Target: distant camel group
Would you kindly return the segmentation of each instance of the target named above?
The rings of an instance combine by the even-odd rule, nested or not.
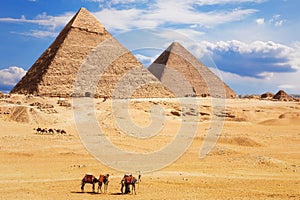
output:
[[[107,193],[107,191],[109,180],[109,174],[103,175],[101,173],[98,179],[93,175],[89,174],[86,174],[83,178],[81,182],[81,191],[84,192],[84,188],[85,184],[92,184],[92,189],[94,193],[95,191],[95,184],[98,183],[98,191],[97,191],[99,194],[99,190],[102,194],[102,186],[104,183],[104,193]],[[140,173],[137,180],[132,174],[125,174],[121,181],[121,193],[123,194],[127,194],[132,193],[136,194],[136,189],[135,184],[140,182],[141,181],[141,177]],[[130,184],[132,187],[132,192],[130,192]],[[125,192],[124,190],[125,187]]]
[[[37,127],[39,128],[34,128],[34,130],[35,130],[37,134],[52,134],[56,133],[57,134],[61,134],[63,135],[67,133],[65,130],[61,129],[43,128]]]

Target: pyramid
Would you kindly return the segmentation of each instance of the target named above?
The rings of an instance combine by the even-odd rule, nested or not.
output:
[[[273,100],[274,99],[281,101],[292,101],[293,99],[292,97],[288,95],[285,91],[281,90],[280,90],[273,96]]]
[[[75,96],[88,96],[112,98],[124,98],[171,97],[172,93],[161,84],[136,58],[111,35],[99,21],[84,8],[81,8],[63,29],[52,44],[39,58],[33,65],[26,74],[17,84],[10,93],[29,94],[44,96],[58,96],[62,97]]]
[[[174,42],[153,62],[148,69],[151,73],[155,76],[168,88],[179,97],[191,96],[204,97],[208,96],[226,98],[235,98],[236,96],[235,92],[231,89],[224,83],[212,72],[205,66],[195,57],[189,52],[180,44],[178,42]]]

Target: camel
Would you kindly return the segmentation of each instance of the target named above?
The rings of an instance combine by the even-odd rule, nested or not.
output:
[[[54,134],[54,130],[50,128],[48,131],[48,133],[53,134]]]
[[[53,129],[55,130],[57,134],[66,134],[66,131],[62,129]]]
[[[100,174],[99,178],[98,181],[99,179],[98,186],[98,194],[100,189],[101,194],[102,192],[103,194],[102,190],[102,186],[104,183],[104,193],[107,193],[107,191],[109,180],[109,174],[103,175]]]
[[[40,132],[42,133],[40,134],[44,134],[48,133],[48,132],[47,128],[42,129]]]
[[[128,176],[126,173],[121,181],[121,191],[122,195],[123,193],[125,194],[129,194],[130,192],[130,185],[132,185],[132,194],[134,191],[134,194],[136,194],[136,190],[135,185],[138,181],[137,179],[130,174]],[[123,188],[125,187],[125,193],[123,192]]]
[[[82,192],[84,192],[84,187],[86,183],[92,184],[93,185],[92,188],[93,192],[95,192],[95,184],[100,181],[94,176],[89,174],[86,174],[82,180],[81,189]]]
[[[38,127],[39,128],[35,128],[32,130],[36,130],[37,134],[40,134],[42,130],[42,128]]]
[[[53,129],[55,130],[57,134],[59,134],[61,130],[59,129]]]

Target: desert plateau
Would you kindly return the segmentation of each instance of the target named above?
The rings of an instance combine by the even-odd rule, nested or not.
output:
[[[137,186],[136,195],[132,194],[124,195],[120,193],[120,182],[125,172],[117,170],[104,165],[91,154],[85,147],[80,138],[73,115],[76,107],[72,105],[72,99],[65,99],[65,104],[60,103],[58,98],[27,96],[23,95],[12,95],[1,99],[0,106],[0,164],[1,178],[0,199],[300,199],[300,148],[300,106],[299,102],[278,101],[251,99],[226,99],[226,110],[222,116],[224,122],[220,136],[216,144],[204,158],[199,158],[199,152],[205,136],[213,123],[212,118],[212,107],[210,98],[197,98],[198,109],[194,113],[197,117],[197,131],[190,146],[177,161],[159,170],[142,173],[141,181]],[[95,111],[99,125],[110,141],[121,149],[147,153],[156,150],[171,142],[178,128],[182,122],[181,118],[184,114],[174,99],[131,99],[128,108],[132,121],[141,126],[151,123],[151,106],[160,104],[165,110],[165,124],[160,133],[149,140],[141,140],[122,133],[116,125],[111,110],[113,100],[94,99]],[[110,173],[110,181],[107,194],[92,193],[92,185],[86,184],[83,194],[80,189],[81,180],[86,173],[91,173],[97,176],[101,173]],[[56,133],[37,133],[36,127],[66,130],[66,134]],[[136,176],[138,172],[129,172]]]

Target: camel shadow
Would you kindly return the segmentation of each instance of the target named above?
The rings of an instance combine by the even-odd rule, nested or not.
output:
[[[102,193],[90,192],[86,192],[76,191],[72,191],[69,193],[76,194],[84,194],[97,195]]]
[[[118,196],[119,195],[125,195],[123,193],[119,192],[117,193],[111,193],[110,195]]]

